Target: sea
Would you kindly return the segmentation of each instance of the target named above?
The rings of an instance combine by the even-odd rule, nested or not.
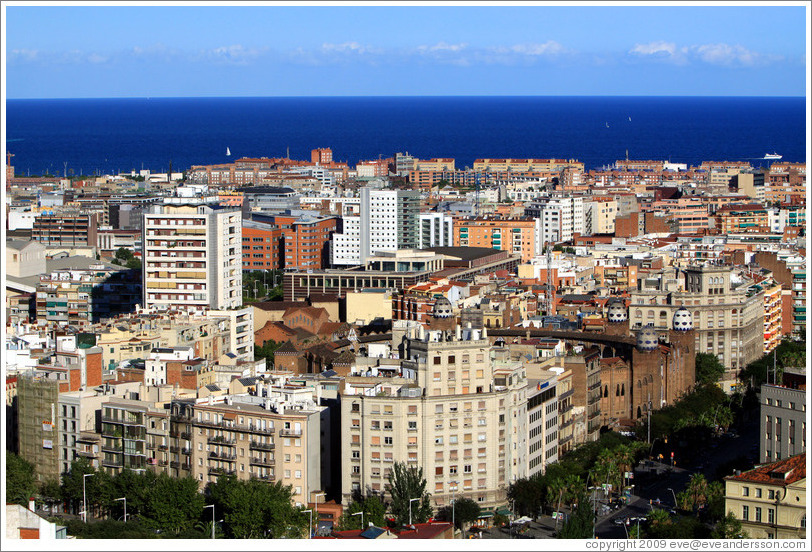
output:
[[[580,160],[588,170],[611,164],[620,159],[659,160],[696,165],[705,160],[749,161],[755,166],[766,166],[765,154],[779,153],[783,161],[805,162],[807,133],[804,97],[471,97],[293,97],[6,100],[7,150],[18,175],[69,175],[114,174],[148,169],[153,172],[178,171],[197,165],[227,163],[242,157],[286,157],[309,160],[312,148],[332,148],[334,160],[354,165],[360,160],[387,158],[400,151],[421,159],[453,157],[461,170],[479,158],[559,158]]]

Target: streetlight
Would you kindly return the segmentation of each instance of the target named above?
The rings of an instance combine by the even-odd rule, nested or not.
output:
[[[117,501],[123,501],[124,505],[124,523],[126,523],[127,519],[126,499],[126,497],[121,497],[123,498],[118,498],[114,500]]]
[[[674,507],[676,510],[677,506],[677,500],[673,489],[672,488],[668,488],[669,492],[670,490],[674,499]]]
[[[310,515],[310,520],[308,528],[308,539],[312,539],[312,526],[313,512],[312,508],[307,510],[303,510],[302,513],[309,513]]]
[[[215,518],[215,508],[214,504],[211,504],[206,506],[205,505],[204,509],[211,507],[212,509],[212,534],[211,538],[215,540],[215,523],[216,525]]]
[[[413,498],[409,500],[409,524],[411,527],[412,523],[412,502],[421,500],[419,499],[421,498]]]
[[[364,516],[363,518],[364,512],[362,511],[359,512],[351,514],[351,516],[355,516],[360,515],[361,517],[361,526],[362,532],[364,529]]]
[[[83,519],[84,523],[87,523],[87,517],[86,494],[86,478],[95,475],[92,473],[83,474]]]

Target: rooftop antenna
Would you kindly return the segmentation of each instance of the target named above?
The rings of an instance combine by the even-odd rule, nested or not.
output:
[[[546,243],[547,249],[546,253],[547,269],[547,288],[545,292],[546,313],[549,317],[552,315],[553,295],[553,280],[551,263],[552,265],[552,252],[549,241]]]

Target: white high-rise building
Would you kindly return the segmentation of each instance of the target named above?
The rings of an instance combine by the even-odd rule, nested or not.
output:
[[[432,247],[453,247],[453,218],[443,213],[421,213],[419,216],[420,221],[419,244],[420,249]]]
[[[241,210],[209,205],[153,205],[143,218],[143,299],[145,308],[160,310],[178,309],[193,312],[203,312],[208,309],[234,309],[242,306],[242,279]]]
[[[360,215],[356,217],[343,217],[343,231],[333,235],[331,261],[333,265],[344,266],[362,265],[367,257],[380,252],[394,252],[400,249],[416,249],[419,244],[419,192],[410,190],[383,190],[366,187],[360,190]]]
[[[555,197],[547,199],[541,206],[540,216],[537,224],[536,241],[536,253],[540,255],[543,251],[543,247],[546,242],[556,243],[571,240],[576,233],[584,234],[584,212],[583,197]]]

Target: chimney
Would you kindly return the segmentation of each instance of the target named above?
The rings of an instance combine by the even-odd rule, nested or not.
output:
[[[28,509],[34,512],[36,511],[36,507],[35,498],[30,496],[29,501]]]

